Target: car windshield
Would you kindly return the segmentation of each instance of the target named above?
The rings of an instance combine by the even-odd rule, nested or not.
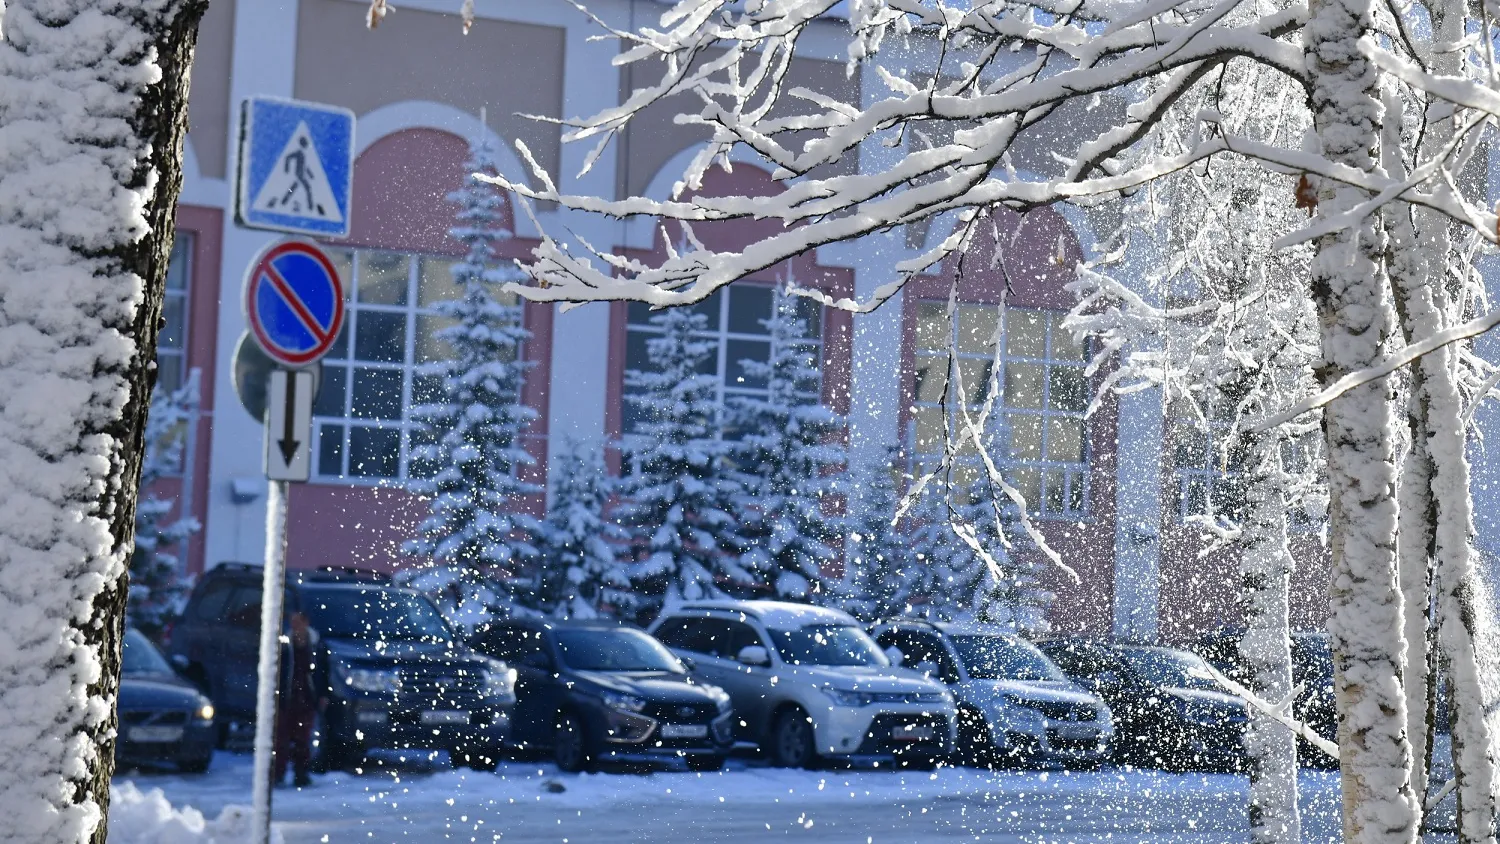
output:
[[[449,642],[451,633],[445,622],[427,599],[409,592],[387,589],[304,589],[303,609],[316,629],[324,636],[334,638],[360,638],[381,640]]]
[[[576,670],[595,671],[659,671],[683,673],[685,668],[674,655],[654,639],[638,631],[627,629],[566,629],[556,631],[555,636],[565,664]]]
[[[1150,648],[1126,649],[1122,654],[1132,669],[1152,684],[1161,687],[1213,691],[1224,691],[1215,680],[1207,663],[1196,655],[1187,652]]]
[[[170,675],[174,673],[170,665],[151,642],[137,630],[131,629],[126,631],[123,641],[122,663],[121,670],[124,675]]]
[[[800,665],[849,666],[889,665],[888,661],[874,641],[860,629],[852,625],[834,624],[812,624],[789,630],[770,629],[770,637],[783,662]]]
[[[950,637],[969,676],[975,679],[990,680],[1046,681],[1061,681],[1065,678],[1058,668],[1030,643],[1006,636],[991,635],[954,635]]]

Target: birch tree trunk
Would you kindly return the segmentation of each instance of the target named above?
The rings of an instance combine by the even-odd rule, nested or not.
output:
[[[1248,435],[1246,451],[1253,457],[1245,477],[1240,564],[1241,600],[1246,629],[1239,646],[1253,689],[1269,702],[1285,702],[1282,714],[1292,718],[1293,687],[1289,615],[1290,578],[1295,564],[1287,542],[1287,501],[1277,459],[1275,438],[1264,433]],[[1245,739],[1250,782],[1249,817],[1252,844],[1296,844],[1300,839],[1297,777],[1299,768],[1295,735],[1286,726],[1252,709]]]
[[[1331,505],[1330,548],[1332,560],[1329,627],[1335,656],[1345,840],[1362,844],[1414,842],[1421,810],[1410,783],[1411,759],[1402,676],[1405,653],[1401,595],[1397,583],[1395,537],[1396,521],[1391,393],[1383,378],[1352,390],[1325,408],[1324,421]],[[1377,169],[1376,149],[1382,115],[1374,66],[1359,52],[1359,42],[1371,29],[1370,0],[1313,0],[1303,42],[1312,81],[1310,98],[1317,138],[1327,159],[1368,173]],[[1376,363],[1388,329],[1388,305],[1381,265],[1385,233],[1368,217],[1360,225],[1318,238],[1310,284],[1322,327],[1322,357],[1317,374],[1324,385]],[[1320,214],[1339,214],[1366,198],[1359,189],[1324,182],[1319,191]]]
[[[0,650],[0,710],[8,714],[0,739],[0,841],[55,844],[105,841],[128,559],[168,256],[173,238],[191,59],[205,0],[10,0],[0,5],[0,384]]]

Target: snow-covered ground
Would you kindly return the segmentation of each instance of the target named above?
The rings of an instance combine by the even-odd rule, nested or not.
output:
[[[927,844],[964,841],[1088,844],[1092,842],[1169,842],[1223,844],[1245,840],[1245,780],[1237,776],[1110,770],[1095,772],[980,771],[962,768],[917,772],[866,769],[807,772],[768,768],[749,760],[732,760],[725,772],[708,774],[663,771],[561,775],[548,764],[511,762],[493,774],[450,769],[442,758],[413,757],[358,774],[316,776],[313,788],[274,792],[274,816],[287,844],[443,841],[525,843],[713,844],[791,839],[824,844]],[[147,791],[159,787],[174,806],[191,805],[212,819],[227,805],[247,803],[250,795],[250,756],[220,753],[210,774],[190,777],[129,772],[116,779]],[[1306,771],[1302,777],[1304,842],[1337,842],[1338,774]]]

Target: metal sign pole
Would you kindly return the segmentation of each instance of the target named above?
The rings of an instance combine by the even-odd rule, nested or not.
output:
[[[285,573],[286,521],[288,483],[273,479],[269,484],[267,504],[267,531],[263,578],[262,608],[254,749],[254,766],[252,800],[252,844],[270,844],[272,765],[274,749]]]

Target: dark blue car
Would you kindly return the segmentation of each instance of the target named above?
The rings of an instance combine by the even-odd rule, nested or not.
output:
[[[116,757],[118,767],[172,765],[185,772],[203,772],[210,766],[216,737],[214,705],[193,684],[181,678],[151,642],[137,630],[127,628],[123,643],[122,674],[118,705],[119,723]]]

